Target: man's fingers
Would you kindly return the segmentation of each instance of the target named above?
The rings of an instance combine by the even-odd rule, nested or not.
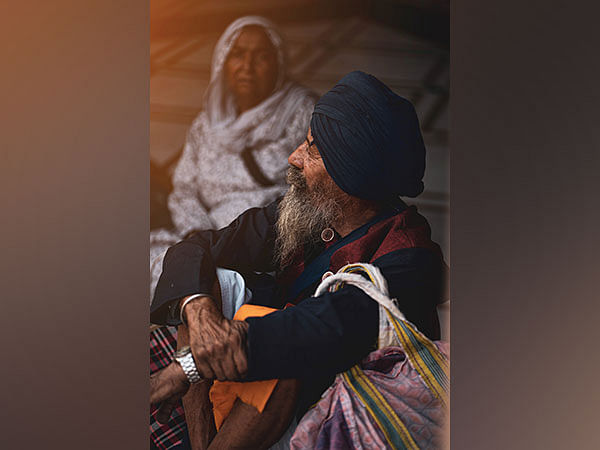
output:
[[[221,341],[213,344],[212,354],[212,358],[208,361],[212,368],[214,372],[216,377],[218,381],[233,380],[228,374],[228,354],[231,350]]]
[[[232,371],[233,362],[230,350],[226,350],[221,358],[215,358],[213,364],[218,372],[221,378],[216,378],[220,381],[233,380],[238,380],[237,372]]]
[[[226,348],[226,353],[221,363],[225,376],[227,380],[238,380],[241,378],[237,367],[236,358],[237,349],[235,345],[231,345]]]
[[[177,363],[171,363],[169,366],[150,377],[150,403],[152,404],[161,402],[169,398],[174,395],[185,393],[189,385],[186,375]]]
[[[190,345],[197,369],[201,377],[208,379],[229,380],[233,381],[238,380],[247,372],[247,364],[244,345],[247,326],[245,322],[226,320],[211,304],[200,310],[201,327],[198,322],[190,321],[189,329]]]
[[[234,350],[232,357],[239,379],[243,378],[247,372],[247,357],[246,353],[242,347],[238,347],[238,348]]]
[[[172,397],[166,400],[162,403],[157,411],[156,416],[157,421],[162,424],[166,424],[169,420],[173,410],[176,406],[179,399],[179,397],[175,396],[177,397]]]
[[[202,350],[198,353],[194,353],[194,347],[191,347],[196,367],[201,377],[205,379],[215,379],[216,377],[214,372],[211,367],[208,363],[208,359],[204,354],[204,350]]]
[[[215,375],[215,379],[220,381],[224,381],[228,380],[228,379],[225,374],[225,370],[223,368],[222,361],[223,363],[223,358],[215,358],[210,361],[210,364],[213,371]]]
[[[166,381],[165,377],[161,371],[157,373],[150,377],[150,404],[153,404],[161,402],[164,399],[169,397],[169,385]]]
[[[231,360],[236,370],[238,379],[243,378],[247,372],[247,356],[244,341],[245,343],[245,337],[247,330],[247,323],[240,321],[233,321],[232,324],[233,328],[232,339],[232,345]]]
[[[176,405],[178,400],[186,393],[189,387],[189,383],[185,374],[178,363],[171,363],[169,366],[150,377],[150,403],[153,404],[162,402],[156,414],[156,418],[158,422],[163,424],[168,422],[172,411]]]

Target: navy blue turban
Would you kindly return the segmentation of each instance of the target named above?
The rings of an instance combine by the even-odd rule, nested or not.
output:
[[[359,71],[355,71],[346,75],[329,91],[322,96],[315,106],[310,123],[312,135],[320,153],[327,171],[337,185],[348,194],[361,198],[381,202],[400,196],[417,197],[424,189],[422,180],[425,167],[425,149],[415,109],[409,101],[395,94],[384,84],[373,76]]]

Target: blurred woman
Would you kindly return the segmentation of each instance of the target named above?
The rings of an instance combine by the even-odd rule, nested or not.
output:
[[[266,205],[286,190],[285,177],[288,156],[304,138],[316,98],[315,93],[287,79],[287,57],[282,38],[271,22],[259,16],[247,16],[234,21],[219,39],[213,54],[210,83],[205,94],[205,108],[194,121],[188,133],[183,153],[173,175],[173,190],[167,201],[175,229],[152,231],[151,236],[151,294],[160,273],[164,254],[167,248],[195,229],[210,229],[224,227],[249,207]]]

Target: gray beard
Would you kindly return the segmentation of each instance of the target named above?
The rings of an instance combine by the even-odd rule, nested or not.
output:
[[[321,232],[341,217],[343,213],[343,205],[333,188],[325,183],[319,183],[312,190],[308,189],[306,182],[300,170],[292,166],[287,172],[287,181],[290,187],[279,205],[279,216],[276,225],[276,237],[274,259],[279,268],[283,268],[289,264],[298,251],[308,244],[313,244],[321,240]]]

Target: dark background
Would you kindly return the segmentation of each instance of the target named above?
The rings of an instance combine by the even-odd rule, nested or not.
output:
[[[1,315],[2,371],[0,390],[2,449],[68,449],[147,448],[147,322],[148,250],[149,209],[148,96],[150,7],[144,0],[119,3],[56,1],[2,5],[0,95],[2,100],[0,197],[2,201]],[[453,449],[598,448],[597,411],[600,394],[595,384],[600,366],[597,349],[599,217],[596,194],[600,140],[595,121],[600,115],[597,13],[582,2],[482,2],[467,0],[451,4],[451,129],[452,371],[451,439]]]
[[[217,0],[152,0],[150,6],[151,10],[151,38],[170,36],[184,37],[197,35],[199,30],[222,32],[235,18],[246,15],[263,15],[279,23],[294,21],[306,21],[350,17],[358,15],[382,22],[394,27],[401,27],[423,37],[443,43],[447,46],[449,39],[449,25],[448,20],[449,0],[288,0],[284,1],[262,0],[240,0],[224,2]]]

